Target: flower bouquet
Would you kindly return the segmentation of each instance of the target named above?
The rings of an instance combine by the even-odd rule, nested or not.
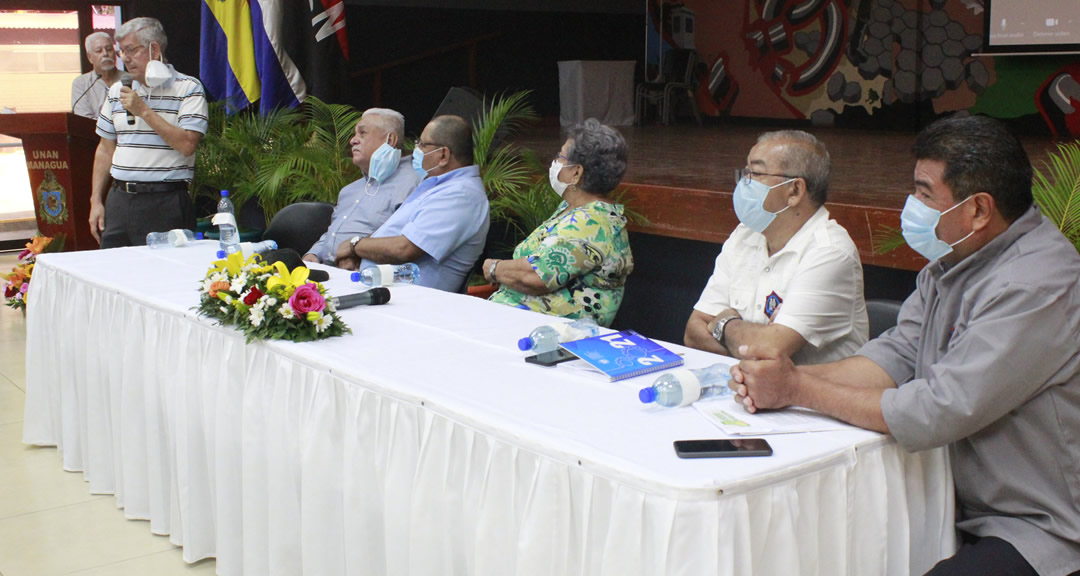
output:
[[[337,315],[322,285],[308,281],[309,269],[303,265],[291,271],[281,262],[266,266],[257,254],[246,259],[240,251],[222,260],[215,261],[200,286],[200,301],[197,310],[200,315],[214,318],[224,325],[232,325],[246,334],[248,343],[256,339],[275,339],[303,342],[344,335],[352,332]]]
[[[36,258],[40,253],[55,252],[62,250],[64,241],[62,236],[52,238],[38,235],[25,245],[25,250],[18,256],[19,262],[9,274],[2,276],[6,281],[5,291],[6,305],[13,308],[25,310],[29,285],[35,264]]]

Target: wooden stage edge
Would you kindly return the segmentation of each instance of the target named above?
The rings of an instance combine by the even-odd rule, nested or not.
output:
[[[717,243],[723,243],[738,223],[732,204],[732,192],[683,188],[625,182],[621,186],[625,191],[623,199],[629,208],[645,216],[650,222],[645,225],[630,225],[630,231],[670,237]],[[921,269],[928,262],[905,245],[884,254],[875,254],[872,243],[873,235],[887,226],[899,230],[901,210],[861,205],[826,202],[831,217],[847,230],[858,250],[862,264],[916,271]]]

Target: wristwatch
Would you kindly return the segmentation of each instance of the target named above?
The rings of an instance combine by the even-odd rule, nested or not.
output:
[[[499,262],[499,260],[494,260],[490,266],[488,272],[489,277],[494,284],[498,284],[495,273],[497,265]]]
[[[727,348],[725,341],[725,329],[728,322],[739,318],[739,316],[732,315],[721,318],[717,321],[713,328],[712,333],[713,338],[725,348]]]
[[[356,255],[355,248],[358,243],[362,238],[359,234],[350,239],[349,241],[352,253]]]

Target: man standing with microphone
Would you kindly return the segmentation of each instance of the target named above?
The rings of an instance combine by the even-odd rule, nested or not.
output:
[[[77,77],[72,83],[72,113],[96,120],[110,87],[121,79],[121,71],[116,68],[115,51],[112,38],[107,33],[98,31],[88,35],[84,43],[87,58],[94,69]]]
[[[89,222],[93,236],[106,248],[145,244],[146,233],[177,228],[194,228],[194,211],[188,187],[194,174],[195,151],[207,128],[208,109],[202,85],[198,79],[178,72],[164,61],[167,39],[159,20],[143,17],[124,23],[116,31],[119,53],[129,73],[110,89],[98,119],[97,132],[101,138],[95,157]]]

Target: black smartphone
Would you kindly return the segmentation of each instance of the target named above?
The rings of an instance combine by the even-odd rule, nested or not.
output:
[[[576,359],[578,357],[560,347],[556,350],[526,357],[525,362],[536,364],[547,367],[550,367],[565,361]]]
[[[745,438],[739,439],[682,440],[674,442],[674,448],[679,458],[714,458],[768,456],[772,456],[772,449],[766,440],[759,438]]]

